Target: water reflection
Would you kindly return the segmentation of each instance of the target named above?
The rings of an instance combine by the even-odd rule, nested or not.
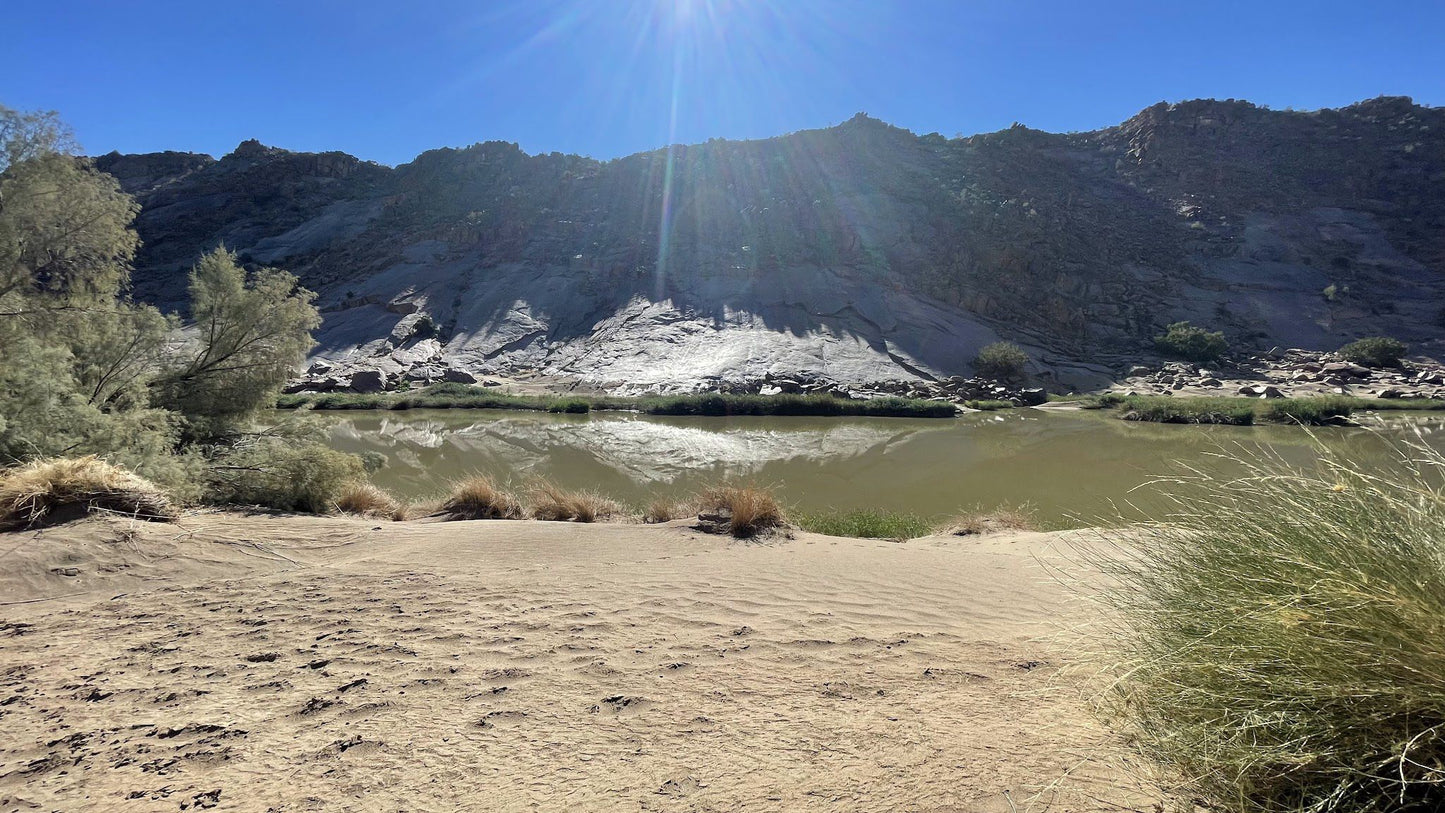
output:
[[[943,420],[803,418],[666,418],[607,413],[579,416],[510,412],[444,411],[353,413],[334,418],[333,444],[344,451],[381,453],[388,463],[374,476],[379,485],[410,497],[431,496],[465,473],[483,471],[517,483],[543,476],[570,488],[594,488],[639,506],[655,496],[683,496],[722,478],[750,478],[776,485],[790,503],[807,511],[872,505],[940,517],[965,508],[1030,503],[1045,522],[1086,521],[1123,509],[1126,515],[1158,509],[1157,494],[1145,484],[1188,464],[1225,477],[1238,473],[1237,453],[1265,446],[1295,465],[1311,465],[1319,442],[1375,469],[1394,465],[1387,438],[1403,434],[1400,423],[1381,432],[1331,429],[1313,433],[1290,427],[1188,427],[1127,423],[1099,413],[1020,410]],[[1411,421],[1431,442],[1439,442],[1440,421]]]

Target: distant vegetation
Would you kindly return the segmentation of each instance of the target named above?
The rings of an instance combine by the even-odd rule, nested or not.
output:
[[[53,458],[106,458],[185,501],[245,502],[286,509],[325,510],[343,484],[364,474],[359,459],[331,451],[301,423],[265,428],[255,422],[313,343],[309,332],[321,323],[312,296],[287,272],[266,268],[243,270],[234,254],[218,248],[199,258],[188,277],[192,329],[183,343],[172,341],[182,319],[128,299],[128,283],[138,242],[131,225],[139,207],[110,177],[76,155],[68,130],[50,113],[24,114],[0,106],[0,468]]]
[[[1247,476],[1226,483],[1193,476],[1172,483],[1177,510],[1158,525],[1130,530],[1119,548],[1095,559],[1116,587],[1103,596],[1117,622],[1104,626],[1103,653],[1109,666],[1102,708],[1110,720],[1182,784],[1180,796],[1199,808],[1228,813],[1373,813],[1445,809],[1445,556],[1445,502],[1437,477],[1445,458],[1423,447],[1405,451],[1401,467],[1385,475],[1359,473],[1345,461],[1331,460],[1319,474],[1300,473],[1277,459],[1250,459]]]
[[[1324,425],[1340,418],[1347,418],[1358,411],[1445,410],[1445,401],[1433,399],[1384,399],[1349,396],[1322,396],[1266,399],[1220,396],[1128,396],[1115,393],[1109,393],[1081,401],[1086,408],[1117,408],[1122,419],[1166,423],[1248,425],[1260,422],[1309,425]]]
[[[373,394],[337,393],[280,396],[275,403],[280,409],[351,410],[369,409],[400,410],[431,408],[513,409],[585,414],[592,410],[630,410],[659,415],[738,416],[813,416],[952,417],[958,413],[951,403],[891,397],[867,400],[847,400],[825,395],[743,395],[712,393],[674,396],[649,396],[634,398],[604,395],[559,397],[512,395],[492,389],[444,382],[418,391]]]
[[[1190,361],[1203,362],[1216,361],[1228,351],[1228,344],[1222,332],[1212,332],[1192,325],[1186,320],[1169,325],[1165,333],[1154,338],[1156,347],[1162,354]]]
[[[1023,350],[1011,342],[1001,341],[984,346],[972,362],[976,374],[984,378],[1007,382],[1019,381],[1024,377],[1029,358]]]
[[[1340,354],[1348,360],[1369,367],[1397,367],[1407,352],[1407,345],[1395,339],[1386,337],[1367,337],[1351,342],[1340,349]]]

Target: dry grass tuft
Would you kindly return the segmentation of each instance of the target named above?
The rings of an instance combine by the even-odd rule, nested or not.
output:
[[[643,523],[658,524],[696,515],[697,509],[693,502],[662,499],[656,499],[649,504],[643,515]]]
[[[336,510],[345,514],[402,521],[407,518],[409,506],[397,500],[384,490],[372,484],[364,482],[358,482],[345,487],[334,503]]]
[[[450,520],[525,519],[525,512],[518,499],[497,485],[493,478],[483,475],[474,475],[453,484],[451,493],[440,506],[439,513]]]
[[[786,519],[782,508],[769,491],[755,485],[743,486],[732,485],[713,487],[702,492],[698,498],[699,517],[704,520],[705,528],[710,522],[720,528],[725,524],[727,532],[737,538],[750,538],[786,525]]]
[[[569,492],[552,483],[544,481],[532,487],[529,497],[531,515],[536,519],[546,521],[574,521],[588,523],[617,516],[622,508],[614,501],[591,491]]]
[[[148,520],[173,520],[179,515],[178,508],[164,490],[147,480],[92,455],[73,459],[38,460],[0,473],[0,527],[29,527],[48,522],[64,522],[98,510],[121,513]]]
[[[1015,531],[1033,531],[1039,529],[1031,512],[1026,508],[1001,507],[990,511],[978,510],[961,515],[942,525],[945,534],[957,536],[982,535]]]

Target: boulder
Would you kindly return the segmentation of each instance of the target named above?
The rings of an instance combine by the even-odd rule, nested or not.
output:
[[[457,368],[447,368],[442,374],[442,379],[447,382],[466,384],[476,384],[478,381],[477,377],[471,373]],[[496,386],[492,382],[487,386]]]
[[[353,374],[351,378],[350,387],[353,391],[360,393],[374,393],[384,391],[386,383],[386,378],[380,370],[364,370]]]
[[[1355,378],[1367,378],[1372,374],[1368,368],[1348,362],[1332,362],[1322,366],[1323,372],[1334,375]]]
[[[1024,406],[1037,406],[1048,402],[1047,392],[1042,388],[1026,388],[1019,391],[1017,400]]]
[[[1279,398],[1284,397],[1284,393],[1276,387],[1269,385],[1255,384],[1253,385],[1247,385],[1239,388],[1238,393],[1240,396],[1259,398]]]

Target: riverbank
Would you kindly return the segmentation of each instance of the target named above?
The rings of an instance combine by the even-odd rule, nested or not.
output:
[[[1069,537],[1029,533],[916,539],[902,544],[805,534],[753,544],[697,533],[685,521],[652,526],[531,522],[380,523],[363,519],[193,513],[173,525],[94,519],[21,534],[0,534],[11,554],[0,577],[0,696],[6,698],[1,798],[48,807],[148,810],[163,806],[321,806],[331,810],[592,808],[800,810],[867,809],[1024,810],[1041,790],[1056,811],[1148,810],[1160,795],[1118,770],[1123,747],[1085,713],[1069,649],[1050,642],[1053,631],[1082,619],[1083,610],[1045,570]]]
[[[1314,426],[1354,425],[1350,418],[1357,413],[1373,411],[1445,411],[1445,399],[1425,398],[1391,399],[1320,395],[1316,396],[1267,398],[1236,396],[1159,395],[1147,396],[1106,393],[1081,399],[1077,402],[1083,408],[1113,409],[1123,420],[1178,424],[1215,424],[1245,426],[1261,423]]]
[[[950,402],[891,397],[853,400],[818,394],[784,394],[762,395],[707,393],[674,396],[550,395],[511,394],[499,390],[460,384],[439,384],[413,392],[288,394],[278,397],[278,409],[357,410],[463,409],[507,409],[579,414],[594,411],[631,411],[654,415],[757,416],[850,416],[940,418],[954,417],[959,410]]]

